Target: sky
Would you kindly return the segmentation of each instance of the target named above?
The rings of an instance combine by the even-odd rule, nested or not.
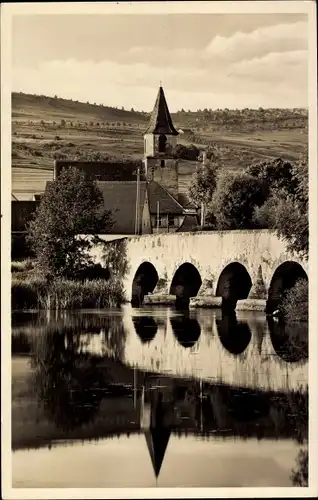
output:
[[[308,37],[307,16],[302,14],[214,14],[118,15],[43,14],[39,15],[15,15],[12,19],[12,90],[17,91],[63,97],[81,101],[148,111],[152,109],[160,82],[164,88],[170,110],[213,108],[304,107],[308,105]]]

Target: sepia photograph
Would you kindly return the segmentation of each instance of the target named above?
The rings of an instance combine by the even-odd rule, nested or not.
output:
[[[2,402],[2,450],[3,498],[99,498],[251,496],[308,496],[318,494],[315,474],[317,437],[315,429],[317,381],[316,335],[317,271],[316,213],[317,203],[317,88],[314,2],[134,2],[2,4],[1,33],[2,131],[1,136]]]

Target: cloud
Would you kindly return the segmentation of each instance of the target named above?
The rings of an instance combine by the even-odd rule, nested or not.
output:
[[[106,60],[101,62],[69,60],[65,61],[58,60],[40,64],[35,68],[13,68],[13,90],[41,94],[65,96],[69,98],[115,106],[133,107],[138,109],[151,110],[154,103],[159,82],[163,83],[171,110],[186,109],[229,107],[272,107],[289,106],[293,107],[307,104],[307,78],[305,54],[300,51],[296,53],[273,53],[263,57],[231,64],[224,68],[192,68],[188,66],[159,68],[145,63],[121,64]]]
[[[207,46],[204,51],[204,55],[206,59],[212,58],[226,62],[233,62],[246,59],[250,59],[274,52],[298,51],[307,49],[307,37],[308,25],[303,20],[295,23],[274,25],[257,29],[249,33],[236,32],[231,37],[215,36]]]
[[[307,105],[307,23],[303,21],[299,22],[263,27],[248,33],[236,32],[228,36],[215,36],[207,46],[187,49],[178,47],[171,49],[149,44],[146,48],[136,45],[125,51],[121,50],[117,52],[116,59],[106,57],[102,60],[80,60],[76,58],[45,60],[31,67],[13,66],[13,90],[42,94],[65,96],[80,100],[141,109],[151,110],[160,80],[171,97],[169,104],[172,110],[185,109],[228,107],[294,107]]]

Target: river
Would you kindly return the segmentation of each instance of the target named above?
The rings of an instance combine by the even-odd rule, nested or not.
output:
[[[126,487],[172,487],[289,486],[306,484],[306,472],[308,465],[308,328],[306,324],[287,327],[273,320],[268,321],[263,313],[242,312],[225,317],[219,310],[197,309],[184,314],[165,307],[145,307],[138,309],[126,306],[116,310],[95,310],[71,312],[44,311],[14,312],[12,316],[12,447],[13,487],[79,488]]]

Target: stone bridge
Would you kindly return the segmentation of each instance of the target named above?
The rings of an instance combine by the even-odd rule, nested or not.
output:
[[[267,302],[267,311],[272,312],[276,309],[283,293],[302,277],[307,279],[308,265],[307,261],[287,252],[285,242],[278,238],[275,232],[268,230],[236,230],[208,232],[157,234],[125,238],[121,251],[126,253],[128,264],[128,271],[124,279],[124,284],[127,300],[138,306],[142,303],[145,295],[158,296],[175,296],[177,305],[187,306],[191,297],[212,298],[218,297],[224,308],[235,309],[237,301],[247,299],[261,299]],[[102,261],[100,251],[96,248],[94,252],[96,261]],[[113,241],[106,245],[114,245]]]

